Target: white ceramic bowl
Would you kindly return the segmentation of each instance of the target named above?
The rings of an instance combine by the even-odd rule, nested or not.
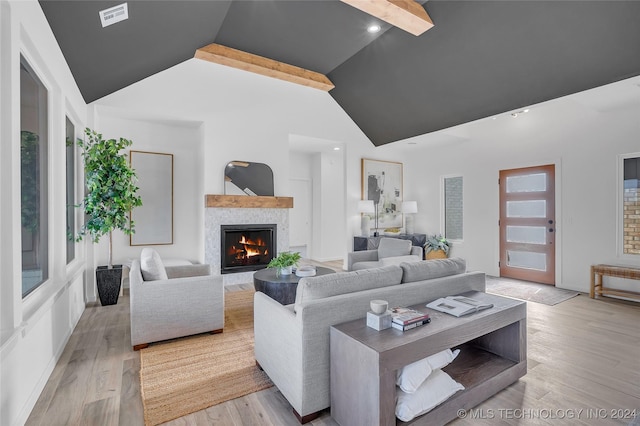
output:
[[[370,305],[371,311],[378,315],[382,314],[386,312],[388,307],[388,302],[383,300],[372,300],[371,302],[370,300]]]

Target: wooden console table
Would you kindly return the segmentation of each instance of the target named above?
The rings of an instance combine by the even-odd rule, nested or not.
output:
[[[601,264],[591,266],[591,274],[590,297],[611,295],[632,298],[640,299],[640,292],[638,292],[627,290],[622,290],[604,287],[603,282],[603,276],[607,276],[614,277],[640,280],[640,269],[636,268]]]
[[[426,308],[424,303],[413,307],[428,312],[432,319],[430,324],[404,332],[394,329],[378,331],[366,326],[366,319],[361,319],[330,327],[330,356],[331,416],[338,424],[346,426],[396,425],[395,409],[396,395],[396,371],[404,366],[448,348],[460,348],[461,352],[454,362],[443,370],[464,386],[466,390],[460,391],[427,413],[403,424],[442,425],[458,417],[458,410],[471,408],[495,394],[526,374],[527,367],[526,344],[526,302],[478,292],[469,292],[464,294],[494,304],[493,308],[459,318]]]

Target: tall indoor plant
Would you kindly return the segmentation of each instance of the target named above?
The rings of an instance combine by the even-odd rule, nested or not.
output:
[[[135,184],[137,178],[127,159],[127,155],[121,151],[132,145],[131,141],[123,138],[106,140],[96,131],[86,128],[85,132],[86,140],[78,140],[78,145],[81,149],[84,162],[86,193],[82,205],[87,219],[79,232],[78,241],[88,234],[95,244],[101,237],[108,234],[109,238],[109,254],[107,267],[99,266],[96,271],[98,290],[102,305],[115,304],[120,290],[122,265],[113,266],[112,252],[112,232],[118,228],[126,234],[134,234],[134,223],[130,220],[129,213],[135,207],[142,205],[141,197],[137,194],[138,188]]]

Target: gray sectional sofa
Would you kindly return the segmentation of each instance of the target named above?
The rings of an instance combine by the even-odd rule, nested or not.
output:
[[[329,329],[331,325],[366,317],[370,301],[376,299],[388,300],[390,306],[406,306],[429,302],[438,298],[470,291],[485,291],[485,274],[481,272],[466,272],[466,262],[458,258],[405,263],[351,272],[345,272],[301,279],[298,285],[295,304],[284,306],[262,293],[256,292],[254,301],[255,359],[290,403],[301,421],[313,419],[314,414],[330,406]]]

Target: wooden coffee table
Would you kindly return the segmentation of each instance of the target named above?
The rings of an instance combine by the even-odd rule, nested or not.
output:
[[[379,331],[367,327],[365,318],[330,327],[331,393],[331,416],[339,425],[382,425],[389,426],[397,424],[395,415],[396,371],[404,366],[448,348],[461,348],[460,356],[443,370],[466,387],[429,412],[412,420],[409,424],[442,425],[458,417],[459,409],[468,409],[487,399],[526,374],[527,367],[526,346],[526,302],[478,292],[468,292],[464,295],[495,304],[492,308],[459,318],[426,308],[424,303],[412,307],[429,313],[432,320],[429,324],[404,332],[394,329]]]
[[[283,305],[293,304],[295,301],[297,286],[300,279],[295,273],[288,275],[276,275],[276,268],[267,268],[255,272],[253,276],[255,290],[262,292]],[[331,274],[337,272],[332,269],[324,267],[316,267],[316,276]]]

